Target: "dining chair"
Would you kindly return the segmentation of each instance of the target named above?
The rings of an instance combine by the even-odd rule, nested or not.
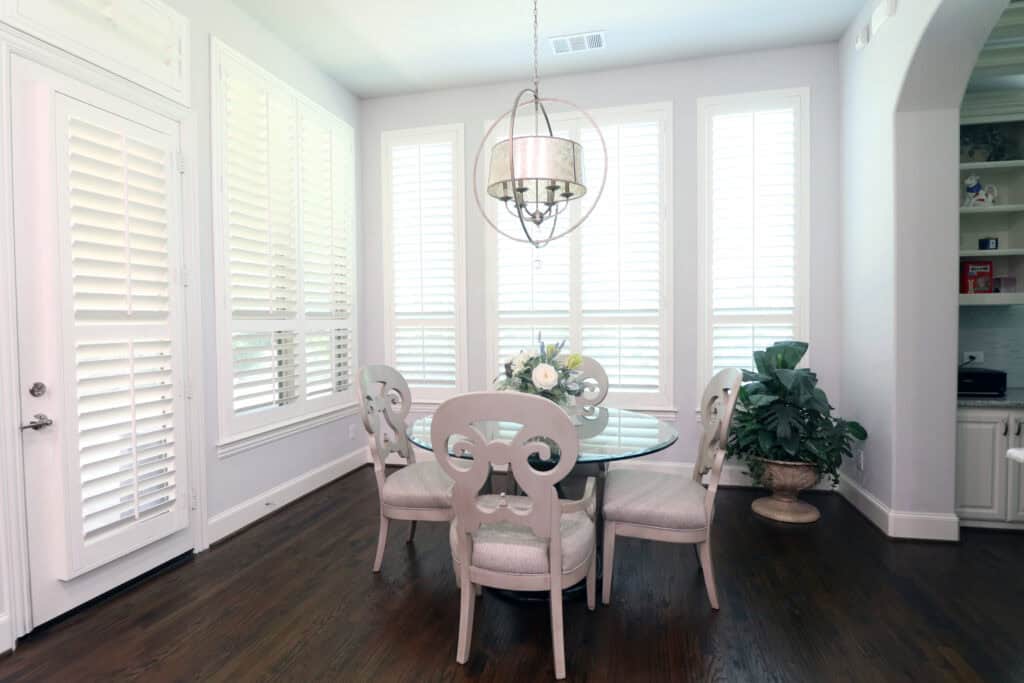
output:
[[[457,396],[443,403],[432,418],[431,439],[438,462],[455,482],[453,496],[455,518],[450,527],[450,541],[460,588],[460,614],[456,662],[467,663],[472,639],[475,600],[479,586],[519,591],[549,591],[555,676],[558,680],[565,677],[562,588],[586,579],[588,609],[594,610],[596,597],[595,479],[586,480],[584,497],[575,501],[561,501],[554,486],[571,471],[578,457],[578,438],[569,416],[560,408],[542,397],[510,392],[480,392]],[[494,466],[506,465],[525,495],[484,494],[480,492]],[[499,420],[520,426],[508,441],[492,440],[482,433],[481,423]],[[540,470],[530,464],[532,455],[555,466]]]
[[[582,362],[577,372],[576,380],[581,383],[583,392],[576,399],[576,404],[585,409],[600,405],[607,396],[609,388],[609,380],[606,372],[602,365],[594,358],[587,356],[582,356]]]
[[[411,409],[411,394],[407,383],[402,375],[392,367],[384,365],[370,365],[359,370],[359,381],[363,424],[370,438],[370,447],[380,503],[380,523],[377,549],[373,567],[374,572],[380,571],[387,539],[390,520],[407,520],[411,522],[407,543],[413,541],[417,521],[448,521],[452,519],[451,493],[453,482],[436,462],[416,462],[415,454],[406,434],[406,419]],[[393,453],[404,459],[406,464],[391,475],[386,474],[387,458]]]
[[[610,601],[613,572],[615,538],[619,536],[674,543],[695,544],[710,604],[715,611],[719,608],[711,551],[711,529],[714,516],[714,502],[726,453],[727,441],[733,410],[743,375],[738,369],[730,368],[717,373],[705,389],[701,403],[702,435],[692,477],[632,468],[611,469],[606,476],[602,511],[604,521],[602,602],[607,605]],[[707,489],[702,484],[704,475],[709,475]]]

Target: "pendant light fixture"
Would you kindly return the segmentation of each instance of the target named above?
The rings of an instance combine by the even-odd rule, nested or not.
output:
[[[594,210],[603,192],[608,170],[607,150],[603,136],[595,121],[588,113],[572,103],[558,98],[541,98],[539,91],[538,37],[538,17],[537,0],[533,1],[533,87],[524,89],[516,96],[512,109],[506,112],[489,127],[477,151],[474,164],[474,195],[477,206],[486,222],[501,235],[520,242],[528,242],[538,248],[569,234],[581,226]],[[578,141],[554,135],[545,103],[557,103],[578,110],[596,132],[601,144],[604,163],[600,184],[588,209],[573,223],[570,218],[572,206],[588,193],[583,164],[583,147]],[[483,149],[496,129],[508,117],[508,138],[499,141],[492,147],[486,189],[486,193],[516,219],[522,231],[505,232],[490,217],[482,204],[477,182],[479,163]],[[515,129],[519,110],[533,106],[533,135],[515,136]]]

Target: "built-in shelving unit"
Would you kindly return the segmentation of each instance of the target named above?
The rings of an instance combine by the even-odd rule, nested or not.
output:
[[[974,162],[964,162],[960,164],[960,169],[967,171],[999,170],[1024,168],[1024,159],[1019,160],[996,161]]]
[[[959,252],[961,257],[980,258],[990,258],[1004,256],[1024,256],[1024,248],[1001,248],[996,250],[968,249],[963,249]]]
[[[1011,213],[1024,212],[1024,204],[996,204],[988,206],[968,207],[961,207],[960,214],[982,214]]]

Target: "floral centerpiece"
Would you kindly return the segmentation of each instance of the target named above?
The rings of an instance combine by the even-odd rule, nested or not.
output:
[[[550,400],[563,407],[569,407],[573,397],[581,395],[583,389],[582,384],[577,381],[578,369],[582,363],[582,357],[575,353],[560,357],[566,342],[546,345],[538,334],[538,348],[536,353],[522,351],[505,363],[504,373],[498,376],[495,383],[497,389],[522,392],[541,396]]]

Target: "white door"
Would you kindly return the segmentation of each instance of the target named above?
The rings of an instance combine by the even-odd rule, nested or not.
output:
[[[33,625],[40,624],[192,548],[189,526],[183,316],[180,276],[181,232],[181,177],[177,170],[180,130],[177,123],[15,55],[11,63],[14,203],[18,305],[20,396]]]
[[[962,410],[958,412],[956,455],[956,513],[962,518],[972,520],[1006,521],[1006,483],[1007,461],[1005,456],[1009,445],[1009,414],[982,410],[978,411]]]

